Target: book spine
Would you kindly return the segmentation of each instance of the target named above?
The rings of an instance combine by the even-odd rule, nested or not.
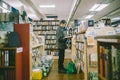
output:
[[[0,49],[0,66],[2,66],[2,51]]]
[[[99,53],[100,59],[100,67],[99,65],[100,70],[100,72],[99,70],[101,77],[103,74],[103,59],[102,61],[103,55],[102,56],[103,50],[103,46],[100,46],[100,55]]]
[[[103,71],[102,69],[103,73],[102,71],[103,77],[105,77],[105,72],[106,74],[105,69],[106,71],[105,62],[105,55],[106,57],[105,51],[105,47],[103,47],[103,51],[102,55],[103,55],[102,61],[103,67]]]
[[[4,66],[5,62],[4,64],[4,51],[2,51],[2,65],[0,66]]]

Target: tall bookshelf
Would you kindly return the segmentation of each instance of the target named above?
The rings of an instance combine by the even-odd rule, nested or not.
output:
[[[87,80],[87,75],[86,71],[87,73],[86,69],[87,71],[86,66],[86,45],[85,47],[86,43],[85,36],[85,31],[80,31],[82,32],[77,32],[76,35],[75,39],[73,36],[72,43],[72,55],[75,57],[72,57],[72,61],[76,64],[78,65],[78,70],[77,68],[79,74],[81,72],[84,73],[84,79]]]
[[[0,48],[0,80],[22,80],[22,54],[23,48],[21,47],[15,47],[13,48]]]
[[[54,55],[57,55],[56,39],[56,32],[57,28],[59,25],[59,20],[43,20],[41,21],[34,21],[33,30],[36,34],[40,35],[45,36],[45,50],[47,55],[52,55],[50,54]]]
[[[23,76],[21,80],[32,80],[32,75],[33,69],[38,68],[38,66],[40,62],[40,58],[43,54],[44,56],[45,51],[44,53],[44,36],[37,36],[37,35],[33,33],[33,28],[32,24],[31,24],[25,23],[27,24],[15,24],[15,32],[18,32],[19,33],[21,45],[19,45],[23,47],[22,60],[22,76]]]
[[[31,43],[30,36],[30,31],[31,27],[30,24],[15,24],[14,27],[15,32],[18,32],[19,33],[21,45],[19,45],[23,47],[22,61],[22,80],[29,80],[33,79],[29,76],[31,76],[31,71],[32,73],[31,69],[32,69],[30,62],[31,53],[30,52],[30,41]]]
[[[99,28],[92,27],[88,27],[86,33],[85,32],[86,36],[86,40],[87,44],[86,43],[87,57],[87,61],[88,75],[88,80],[98,80],[98,63],[97,50],[97,40],[95,38],[96,34],[99,30]]]
[[[98,42],[97,41],[98,45],[98,66],[99,76],[99,80],[119,80],[120,78],[119,73],[120,75],[120,35],[107,35],[103,36],[98,36],[96,37]]]

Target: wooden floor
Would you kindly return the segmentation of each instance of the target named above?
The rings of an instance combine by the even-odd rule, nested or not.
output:
[[[50,73],[49,73],[48,77],[41,79],[44,80],[84,80],[83,77],[84,77],[83,74],[68,74],[58,73],[57,65],[58,63],[57,64],[58,60],[56,60],[58,59],[54,60],[54,63]],[[67,65],[70,60],[68,59],[66,59],[64,63],[65,67],[66,69],[67,67]]]

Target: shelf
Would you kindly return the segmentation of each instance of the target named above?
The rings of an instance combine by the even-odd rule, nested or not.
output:
[[[32,22],[59,22],[59,20],[35,20]]]
[[[32,30],[35,31],[57,31],[54,29],[50,29],[52,30],[48,29],[46,30],[38,29],[36,30]]]
[[[55,34],[45,34],[48,35],[57,35]]]
[[[84,43],[84,41],[78,40],[76,42]]]
[[[45,50],[59,50],[56,48],[45,48]]]
[[[44,39],[47,40],[57,40],[55,39]]]
[[[58,25],[41,25],[37,24],[39,25],[32,25],[35,26],[60,26]]]
[[[17,68],[14,66],[0,66],[0,68]]]
[[[94,38],[98,39],[102,39],[100,38],[105,39],[120,39],[120,35],[106,35],[104,36],[98,36]]]
[[[120,39],[97,39],[97,41],[101,42],[112,43],[120,43]]]
[[[55,44],[44,44],[47,45],[57,45]]]
[[[34,49],[35,48],[39,48],[37,47],[43,46],[43,44],[39,44],[37,45],[33,45],[32,49],[33,48]]]
[[[21,49],[23,47],[3,47],[5,48],[0,48],[2,50],[10,50]]]
[[[81,34],[85,34],[86,30],[85,31],[77,32],[76,35]]]

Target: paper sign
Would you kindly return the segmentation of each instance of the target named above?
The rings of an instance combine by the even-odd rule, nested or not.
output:
[[[95,45],[95,41],[93,36],[88,36],[87,39],[87,44],[90,45]]]

